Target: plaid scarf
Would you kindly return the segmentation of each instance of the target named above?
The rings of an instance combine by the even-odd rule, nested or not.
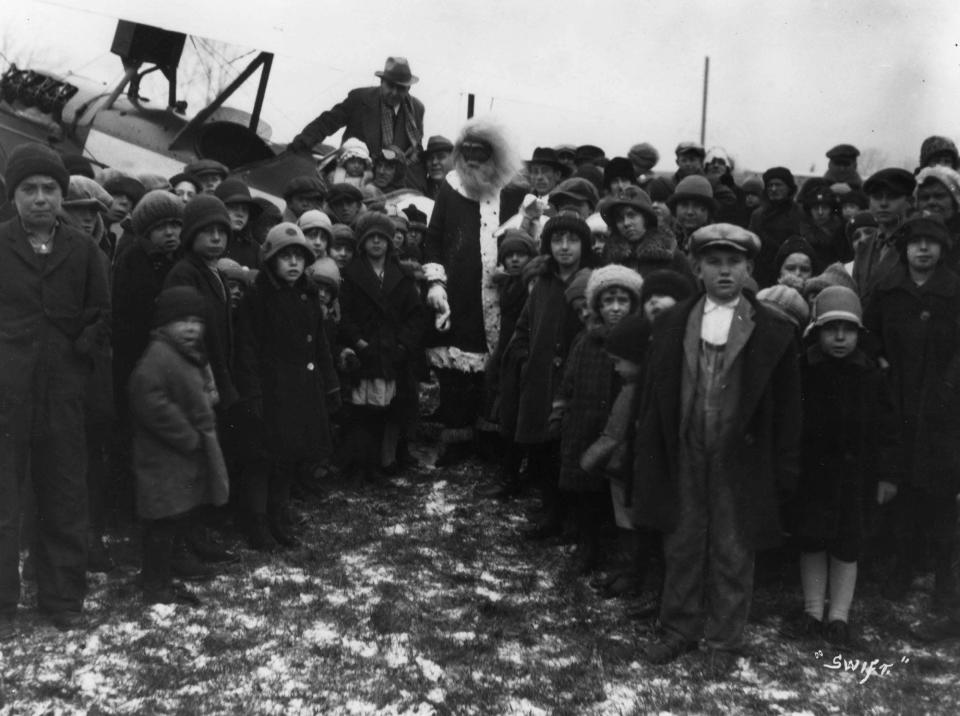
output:
[[[411,148],[419,147],[422,139],[422,132],[415,122],[415,115],[412,98],[408,95],[403,98],[399,107],[405,121],[405,132]],[[395,117],[391,107],[381,101],[381,123],[382,139],[381,146],[385,148],[394,144],[394,125]]]

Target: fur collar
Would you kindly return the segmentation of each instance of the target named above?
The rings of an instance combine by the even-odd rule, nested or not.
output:
[[[651,229],[646,232],[639,242],[634,243],[630,242],[618,234],[612,234],[605,243],[603,249],[603,258],[606,263],[622,263],[632,260],[641,262],[652,261],[667,261],[671,260],[677,247],[677,243],[674,237],[657,229]]]

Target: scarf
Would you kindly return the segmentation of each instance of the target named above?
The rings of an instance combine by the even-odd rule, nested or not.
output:
[[[398,113],[403,115],[405,133],[411,148],[416,148],[420,146],[422,138],[422,132],[415,122],[415,114],[412,99],[408,94],[401,101]],[[391,107],[381,101],[381,129],[382,135],[381,147],[387,147],[394,144],[394,125],[395,117]]]

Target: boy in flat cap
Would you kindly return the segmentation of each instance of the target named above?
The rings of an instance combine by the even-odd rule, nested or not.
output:
[[[792,489],[798,476],[801,410],[795,329],[789,321],[757,302],[753,294],[744,290],[761,244],[758,236],[732,224],[711,224],[691,235],[690,251],[704,291],[660,316],[655,323],[643,393],[635,455],[633,510],[635,524],[664,532],[665,579],[660,617],[664,636],[645,650],[648,662],[665,664],[696,648],[704,638],[708,649],[707,673],[722,678],[732,673],[742,646],[752,593],[755,551],[773,546],[781,540],[778,504]]]

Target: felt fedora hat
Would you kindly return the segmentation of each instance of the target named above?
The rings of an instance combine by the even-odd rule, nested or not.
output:
[[[376,76],[395,84],[409,87],[420,80],[417,76],[412,75],[410,67],[406,58],[402,57],[388,57],[385,63],[384,70],[374,72]]]

